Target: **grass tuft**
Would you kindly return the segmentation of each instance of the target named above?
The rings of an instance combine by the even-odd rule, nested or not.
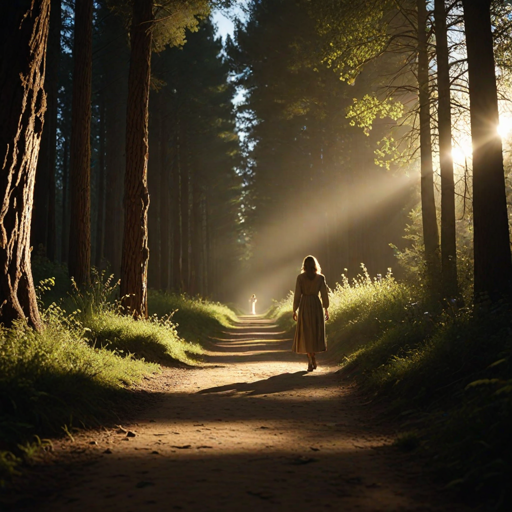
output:
[[[151,290],[148,299],[150,313],[159,317],[172,313],[172,320],[177,327],[180,333],[185,339],[196,342],[200,342],[204,340],[206,334],[212,335],[216,334],[221,330],[232,326],[237,320],[236,314],[228,307],[220,303],[207,300],[199,297],[193,298],[184,294],[177,294]]]

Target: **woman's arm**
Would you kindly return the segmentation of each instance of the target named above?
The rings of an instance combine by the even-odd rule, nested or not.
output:
[[[296,322],[297,318],[297,310],[300,304],[301,295],[302,295],[300,283],[300,274],[297,278],[296,283],[293,302],[293,318]]]
[[[323,306],[324,307],[326,311],[326,315],[328,316],[328,314],[327,310],[329,307],[329,298],[325,281],[325,277],[323,275],[320,288],[320,292]]]

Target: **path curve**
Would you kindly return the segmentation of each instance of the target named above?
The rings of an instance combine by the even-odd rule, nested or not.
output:
[[[104,511],[140,512],[149,511],[296,511],[332,510],[341,511],[463,511],[425,480],[421,472],[408,458],[391,448],[394,433],[376,421],[375,411],[363,404],[354,388],[341,381],[336,366],[327,360],[328,353],[319,357],[319,370],[307,374],[305,357],[290,353],[291,342],[270,321],[257,317],[241,317],[238,325],[211,343],[207,366],[195,369],[169,369],[147,382],[149,388],[162,392],[162,399],[146,410],[131,424],[97,432],[86,431],[74,440],[56,444],[56,462],[73,460],[72,470],[61,476],[60,490],[38,497],[25,510],[61,512]]]

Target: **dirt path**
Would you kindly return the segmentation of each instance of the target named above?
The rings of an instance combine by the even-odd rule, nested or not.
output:
[[[246,511],[275,510],[398,511],[463,510],[447,502],[447,496],[425,483],[420,470],[394,449],[386,448],[392,441],[392,434],[375,422],[375,413],[361,403],[355,390],[342,384],[334,366],[320,356],[320,368],[312,373],[305,372],[305,359],[290,352],[291,340],[284,340],[270,322],[242,317],[240,326],[216,341],[206,369],[169,369],[152,384],[165,388],[165,396],[157,405],[147,409],[135,423],[117,429],[83,434],[74,441],[61,442],[56,448],[59,459],[77,458],[72,470],[62,477],[61,491],[40,499],[24,509],[55,512],[92,511]]]

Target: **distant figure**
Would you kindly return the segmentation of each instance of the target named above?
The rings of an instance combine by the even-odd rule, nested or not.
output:
[[[255,309],[255,305],[257,301],[256,295],[254,294],[250,297],[249,301],[251,304],[251,311],[254,316],[256,313]]]
[[[321,268],[317,260],[314,256],[309,255],[304,259],[301,274],[297,276],[293,305],[293,318],[297,323],[292,350],[297,353],[306,353],[308,357],[308,373],[314,370],[318,367],[314,353],[326,351],[325,321],[329,319],[328,307],[329,301],[325,279],[321,272]],[[325,310],[325,315],[322,309],[322,305]],[[319,296],[321,294],[321,302]]]

